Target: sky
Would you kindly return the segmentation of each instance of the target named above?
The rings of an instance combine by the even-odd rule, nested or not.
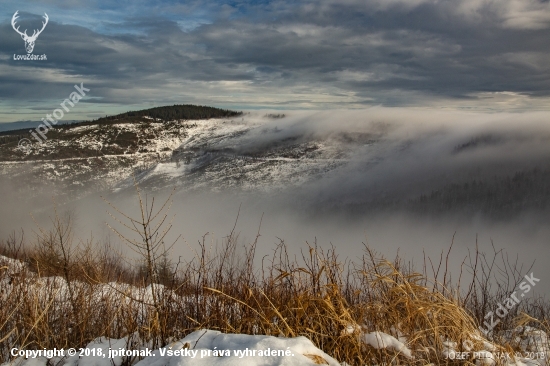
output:
[[[54,110],[72,92],[75,84],[83,83],[91,91],[64,117],[71,120],[92,119],[111,114],[155,106],[188,103],[241,110],[254,109],[335,109],[368,108],[373,106],[504,111],[550,110],[550,0],[195,0],[183,1],[161,0],[84,1],[68,0],[3,0],[0,15],[0,122],[38,120]],[[37,39],[33,54],[47,56],[47,60],[37,61],[14,60],[14,56],[27,54],[23,40],[12,28],[11,21],[16,10],[21,31],[41,28],[45,12],[50,21]]]

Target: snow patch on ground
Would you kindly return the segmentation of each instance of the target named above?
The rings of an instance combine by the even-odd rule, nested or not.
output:
[[[288,338],[268,336],[236,334],[224,334],[218,331],[210,330],[197,330],[180,340],[176,341],[165,347],[152,351],[143,346],[131,345],[136,339],[127,338],[117,339],[99,338],[89,343],[86,348],[90,350],[101,351],[102,356],[81,356],[77,354],[66,359],[62,365],[66,366],[120,366],[124,363],[139,366],[184,366],[188,365],[215,366],[293,366],[321,365],[340,366],[337,361],[313,345],[311,341],[304,337]],[[26,359],[18,358],[11,363],[5,363],[1,366],[48,366],[48,359],[44,357]],[[127,350],[134,351],[134,356],[121,356],[117,354],[110,358],[110,350]],[[56,357],[51,359],[50,364],[55,364],[64,361]],[[146,357],[136,357],[138,353]]]
[[[411,350],[407,348],[404,344],[392,336],[378,331],[377,331],[366,334],[363,335],[363,342],[377,349],[391,349],[402,354],[408,358],[413,358]]]

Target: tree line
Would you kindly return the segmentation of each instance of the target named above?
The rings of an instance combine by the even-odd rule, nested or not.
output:
[[[178,105],[158,107],[136,111],[131,111],[112,116],[105,117],[98,119],[98,122],[105,121],[133,119],[140,119],[145,117],[149,117],[165,121],[178,120],[190,120],[216,118],[236,117],[242,115],[242,112],[240,112],[212,107],[187,104],[183,105]]]

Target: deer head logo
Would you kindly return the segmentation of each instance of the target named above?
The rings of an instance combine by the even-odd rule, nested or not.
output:
[[[47,14],[44,15],[45,22],[42,22],[43,25],[41,30],[34,30],[32,36],[27,36],[27,29],[23,32],[19,31],[19,25],[16,29],[16,21],[18,18],[18,11],[16,11],[12,18],[11,24],[14,30],[19,34],[20,34],[25,43],[25,47],[28,54],[32,53],[35,45],[35,42],[37,38],[45,28],[47,24],[49,19]]]

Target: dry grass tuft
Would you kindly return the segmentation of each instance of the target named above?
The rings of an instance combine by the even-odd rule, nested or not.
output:
[[[334,248],[324,251],[315,244],[309,246],[300,259],[291,259],[283,240],[274,248],[272,256],[258,264],[255,255],[257,240],[247,245],[243,255],[238,254],[238,234],[231,232],[220,247],[208,245],[205,236],[196,249],[196,256],[188,262],[172,263],[161,245],[167,229],[154,223],[154,217],[166,222],[165,203],[157,213],[140,195],[142,219],[122,215],[139,229],[141,223],[145,234],[124,239],[142,251],[146,264],[138,268],[125,265],[107,243],[76,240],[72,234],[70,220],[62,220],[56,213],[49,230],[41,229],[38,236],[27,244],[22,235],[12,235],[0,245],[0,254],[17,259],[0,261],[0,360],[9,362],[11,347],[31,349],[81,347],[97,337],[140,339],[155,347],[168,345],[197,329],[207,328],[224,332],[294,337],[305,336],[326,353],[338,360],[353,365],[378,364],[448,364],[441,354],[447,341],[457,342],[459,352],[465,340],[472,340],[475,349],[482,349],[482,340],[473,338],[484,315],[510,290],[500,286],[497,291],[491,291],[491,269],[483,253],[475,252],[470,261],[476,275],[466,291],[452,285],[445,272],[442,282],[428,280],[440,278],[439,268],[449,260],[442,259],[429,276],[426,264],[419,273],[398,257],[391,262],[366,247],[362,261],[340,260]],[[532,325],[548,331],[548,303],[539,299],[522,303],[502,328],[511,329],[516,325]],[[365,343],[364,334],[381,331],[398,339],[406,338],[406,345],[415,355],[411,359],[403,349],[388,348],[378,349]],[[502,349],[517,350],[519,345],[501,340]],[[517,270],[511,266],[509,286],[513,289]],[[329,364],[319,356],[305,355],[317,364]],[[453,362],[469,364],[471,360]],[[499,339],[498,328],[493,339]]]
[[[304,356],[312,360],[315,364],[320,365],[329,365],[329,362],[327,361],[322,357],[318,355],[310,354],[304,354]]]

